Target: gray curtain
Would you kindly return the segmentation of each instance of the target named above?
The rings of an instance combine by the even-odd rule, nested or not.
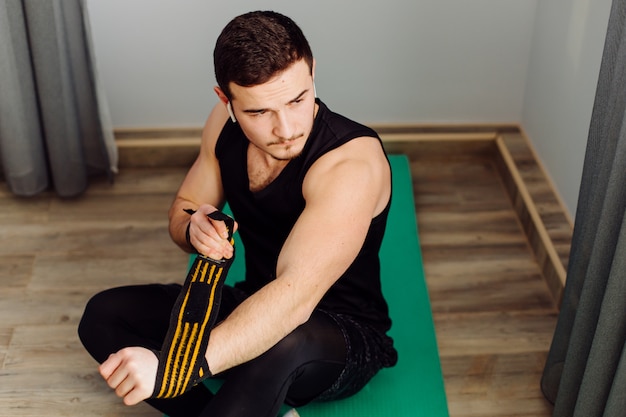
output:
[[[542,378],[542,388],[546,397],[555,404],[553,417],[622,417],[626,415],[626,221],[625,217],[626,193],[626,0],[613,0],[587,145],[564,296],[557,326]]]
[[[111,179],[117,163],[117,155],[106,106],[98,84],[91,45],[88,18],[84,3],[80,0],[0,0],[0,163],[5,180],[12,192],[21,196],[31,196],[48,189],[54,189],[61,197],[79,196],[88,186],[88,178],[94,175],[108,175]]]

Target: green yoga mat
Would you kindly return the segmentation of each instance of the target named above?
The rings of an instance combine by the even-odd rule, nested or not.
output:
[[[380,253],[383,291],[388,302],[393,325],[389,333],[393,338],[399,357],[396,367],[383,369],[357,394],[347,399],[331,402],[313,403],[297,409],[301,417],[449,417],[429,298],[426,286],[418,237],[410,169],[406,156],[390,155],[393,175],[393,197],[387,229]],[[237,280],[244,275],[243,247],[236,234],[237,255],[226,282]],[[215,391],[219,386],[219,381],[207,380],[206,385]]]

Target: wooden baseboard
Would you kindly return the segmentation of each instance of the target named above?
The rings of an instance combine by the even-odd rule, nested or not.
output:
[[[503,132],[518,132],[517,126],[506,125],[434,125],[381,124],[372,126],[381,136],[388,150],[392,152],[397,148],[404,148],[408,142],[415,145],[413,152],[452,157],[474,157],[491,149],[497,134]],[[144,128],[116,129],[114,133],[119,152],[119,168],[131,167],[190,166],[197,156],[202,132],[201,128],[174,128],[170,129]]]
[[[379,133],[388,153],[406,153],[411,160],[434,159],[443,161],[480,158],[494,163],[502,179],[503,184],[556,305],[560,305],[566,274],[572,230],[572,224],[551,183],[537,160],[528,140],[516,125],[461,126],[381,125],[372,127]],[[119,154],[119,168],[191,166],[197,155],[202,131],[197,128],[184,129],[128,129],[115,131]]]
[[[179,129],[119,129],[114,132],[118,149],[118,165],[120,169],[131,167],[162,167],[191,166],[198,153],[202,131],[198,128],[183,128]]]
[[[495,142],[498,149],[495,160],[505,187],[524,232],[545,280],[557,305],[560,305],[566,278],[566,269],[569,253],[569,241],[566,254],[559,255],[555,241],[556,236],[551,236],[544,220],[539,210],[540,204],[533,198],[507,143],[507,138],[499,135]],[[561,229],[564,225],[571,241],[571,229],[565,216],[561,220]],[[550,194],[547,198],[553,198],[555,194]],[[552,229],[553,233],[559,229]]]

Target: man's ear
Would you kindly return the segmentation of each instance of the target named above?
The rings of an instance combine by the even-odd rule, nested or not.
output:
[[[226,106],[229,116],[233,123],[234,123],[238,122],[234,114],[230,100],[228,98],[223,91],[219,86],[214,86],[214,90],[218,97],[221,102],[226,105]]]
[[[220,101],[226,105],[228,104],[229,100],[225,93],[223,91],[219,86],[215,86],[214,89],[214,91],[218,97]]]

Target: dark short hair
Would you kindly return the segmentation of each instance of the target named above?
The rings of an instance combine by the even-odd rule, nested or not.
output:
[[[302,31],[293,20],[281,14],[271,11],[256,11],[241,15],[233,19],[223,30],[217,40],[213,55],[216,80],[219,86],[228,98],[232,100],[232,94],[229,87],[230,82],[246,87],[263,84],[279,73],[285,70],[292,64],[304,58],[312,72],[313,57],[310,46]]]

